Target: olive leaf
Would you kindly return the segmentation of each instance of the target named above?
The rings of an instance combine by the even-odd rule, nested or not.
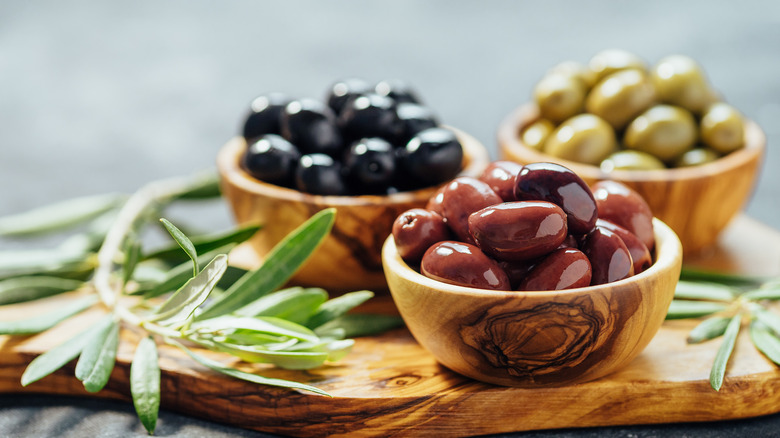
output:
[[[130,295],[143,295],[145,299],[154,298],[169,292],[177,290],[191,278],[192,266],[192,262],[188,260],[168,270],[163,279],[158,283],[151,286],[139,288]],[[199,265],[208,263],[220,254],[228,254],[236,244],[229,244],[209,252],[198,256],[198,263]],[[246,271],[242,269],[229,267],[228,270],[235,274],[243,275]],[[233,277],[234,282],[237,277]]]
[[[216,350],[231,354],[247,362],[254,363],[270,363],[281,368],[295,370],[303,370],[315,368],[320,366],[327,360],[329,355],[327,352],[309,351],[278,351],[270,350],[249,346],[216,342],[210,342],[207,345]]]
[[[107,383],[115,364],[116,356],[119,340],[119,331],[120,327],[118,323],[113,322],[108,327],[93,335],[81,353],[75,372],[78,379],[82,381],[84,386],[87,391],[92,393],[100,391]]]
[[[712,388],[719,392],[722,385],[728,362],[736,342],[737,336],[740,328],[742,316],[740,313],[731,318],[725,331],[722,343],[717,352],[710,375],[710,383]]]
[[[776,334],[780,334],[780,316],[777,315],[763,308],[759,307],[753,307],[751,312],[754,317],[759,321],[764,324]]]
[[[721,272],[709,271],[687,267],[683,267],[681,271],[680,279],[688,281],[697,281],[702,282],[717,283],[725,285],[738,286],[752,285],[759,284],[766,281],[766,277],[731,274]]]
[[[749,291],[743,294],[742,293],[742,298],[755,301],[764,300],[776,300],[780,299],[780,283],[766,283],[761,288]]]
[[[346,313],[374,296],[373,292],[364,290],[365,291],[359,291],[347,293],[341,296],[332,299],[322,304],[314,315],[307,321],[305,325],[310,328],[316,328],[329,321]]]
[[[153,435],[156,426],[160,403],[160,370],[158,360],[157,346],[152,337],[148,336],[142,339],[136,349],[131,366],[130,375],[130,386],[134,405],[137,415],[148,432]]]
[[[94,295],[91,295],[72,301],[53,311],[25,319],[13,321],[0,321],[0,334],[15,335],[22,335],[39,333],[48,330],[63,321],[91,307],[98,302],[98,297]]]
[[[688,333],[687,343],[698,343],[718,337],[724,334],[731,318],[725,317],[715,316],[704,320]]]
[[[67,251],[56,249],[33,249],[30,250],[4,251],[0,252],[0,279],[21,276],[45,273],[53,276],[55,272],[68,271],[76,271],[85,267],[93,268],[85,260],[85,254],[78,252]]]
[[[724,301],[728,302],[732,301],[737,293],[735,289],[721,284],[705,282],[695,282],[680,280],[675,288],[674,299],[701,300],[709,300]]]
[[[298,324],[278,318],[272,317],[248,317],[230,316],[228,315],[202,321],[196,322],[191,325],[191,333],[216,333],[237,330],[267,334],[274,336],[284,336],[306,341],[317,342],[319,339],[315,333],[307,328]]]
[[[24,236],[41,234],[64,229],[83,223],[121,205],[127,197],[123,195],[110,194],[76,198],[34,209],[18,214],[0,218],[0,236]]]
[[[322,289],[297,287],[270,293],[239,309],[234,312],[238,316],[272,316],[285,319],[294,322],[302,324],[306,322],[309,318],[328,298],[328,294]]]
[[[231,244],[239,244],[251,238],[261,227],[257,225],[248,225],[240,228],[215,234],[193,237],[189,239],[192,243],[197,253],[205,253],[216,250]],[[187,260],[187,254],[182,255],[181,247],[176,243],[163,247],[144,255],[144,260],[153,259],[159,259],[164,260],[170,263],[181,263]]]
[[[703,301],[673,300],[670,304],[667,314],[666,319],[677,319],[694,318],[708,315],[725,310],[727,307],[725,304]]]
[[[141,251],[142,251],[140,242],[132,235],[127,237],[124,253],[125,255],[123,263],[122,272],[123,276],[122,281],[123,286],[127,284],[133,275],[141,256]]]
[[[202,200],[214,198],[218,198],[221,196],[219,175],[213,171],[205,171],[193,177],[187,188],[179,192],[167,201],[182,200]]]
[[[24,276],[0,280],[0,305],[10,304],[36,300],[42,298],[62,293],[76,290],[83,286],[84,282],[77,280],[57,277],[45,276]]]
[[[404,324],[403,319],[397,316],[377,314],[356,314],[343,315],[328,322],[318,327],[313,331],[320,336],[326,336],[336,330],[336,334],[342,333],[341,337],[348,337],[348,338],[374,335],[395,328],[402,327]]]
[[[165,218],[161,218],[160,221],[164,226],[175,241],[184,251],[192,261],[193,265],[193,277],[198,275],[199,270],[199,266],[198,262],[197,251],[191,240],[174,225]]]

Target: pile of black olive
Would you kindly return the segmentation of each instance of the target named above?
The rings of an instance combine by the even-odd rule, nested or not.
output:
[[[349,79],[336,82],[329,88],[325,102],[309,98],[293,100],[280,93],[272,93],[258,97],[252,103],[242,131],[248,145],[240,163],[248,173],[261,181],[317,195],[383,195],[437,185],[455,177],[461,169],[463,154],[462,146],[453,131],[441,127],[433,111],[422,104],[415,91],[403,81],[382,81],[374,85],[360,79]]]

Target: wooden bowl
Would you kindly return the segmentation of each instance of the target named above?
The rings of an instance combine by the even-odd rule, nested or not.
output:
[[[672,298],[681,269],[682,253],[680,241],[673,231],[660,220],[655,219],[656,261],[649,269],[633,277],[607,284],[563,291],[529,292],[507,292],[477,289],[446,284],[426,277],[409,267],[399,256],[392,236],[385,241],[382,255],[390,291],[400,313],[416,340],[443,365],[459,373],[484,382],[508,386],[525,387],[559,386],[585,382],[601,377],[626,365],[644,349],[661,326]]]
[[[332,232],[292,279],[295,284],[321,287],[333,292],[341,292],[360,289],[387,290],[387,285],[382,268],[381,257],[382,243],[390,233],[394,219],[408,209],[424,206],[439,187],[435,187],[385,196],[322,196],[308,194],[259,181],[247,174],[240,166],[240,158],[246,147],[245,139],[239,137],[231,140],[220,150],[217,160],[223,194],[231,206],[235,220],[240,224],[258,223],[264,226],[250,241],[251,246],[261,259],[284,237],[318,211],[331,207],[338,209]],[[471,136],[455,129],[464,150],[464,167],[460,175],[479,176],[491,161],[484,146]]]
[[[711,163],[695,167],[641,171],[615,171],[606,173],[596,166],[568,161],[545,154],[525,146],[519,137],[521,131],[540,117],[535,104],[528,104],[519,108],[503,120],[498,129],[498,140],[501,158],[523,164],[542,161],[556,162],[570,168],[589,184],[606,179],[617,180],[631,187],[644,197],[655,215],[671,227],[681,239],[685,253],[693,253],[713,244],[721,231],[746,204],[756,183],[766,144],[766,138],[760,127],[752,121],[747,121],[745,132],[745,147]]]

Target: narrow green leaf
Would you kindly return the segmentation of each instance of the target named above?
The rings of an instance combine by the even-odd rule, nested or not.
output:
[[[706,341],[723,335],[731,318],[725,317],[716,317],[718,316],[706,319],[696,326],[689,334],[687,338],[687,342],[692,344]]]
[[[131,294],[133,295],[143,295],[145,299],[153,298],[178,289],[186,283],[192,276],[192,262],[188,260],[168,270],[163,280],[151,287],[139,289]],[[198,256],[198,261],[199,265],[204,265],[208,263],[220,254],[228,254],[235,246],[235,244],[230,244],[204,254]],[[246,271],[239,268],[229,267],[225,274],[226,276],[230,270],[234,278],[240,278],[240,273],[245,273]],[[151,259],[144,264],[152,261]],[[240,272],[232,272],[238,270]]]
[[[13,276],[19,276],[58,271],[65,269],[76,269],[85,264],[86,255],[82,253],[58,250],[59,249],[36,249],[32,250],[27,250],[5,251],[0,252],[0,278],[7,278]]]
[[[307,321],[306,326],[310,328],[316,328],[335,318],[345,314],[350,310],[366,301],[374,296],[373,292],[365,290],[361,291],[351,292],[332,299],[322,304],[316,313]]]
[[[241,317],[228,315],[201,321],[194,323],[191,327],[191,332],[210,333],[217,334],[221,332],[228,334],[236,330],[243,330],[267,334],[274,336],[287,336],[305,341],[316,342],[320,340],[312,331],[305,327],[295,323],[281,319],[272,317]]]
[[[693,281],[702,281],[725,284],[736,286],[753,285],[759,284],[766,280],[766,278],[757,276],[749,276],[733,274],[728,274],[721,272],[710,271],[687,267],[682,268],[680,279],[684,280]]]
[[[708,315],[725,310],[727,306],[723,304],[711,302],[699,301],[673,300],[671,303],[667,313],[666,319],[678,319],[695,318]]]
[[[62,344],[37,357],[28,365],[21,378],[21,382],[22,386],[26,386],[54,372],[78,356],[90,340],[95,331],[99,331],[113,322],[113,317],[109,316],[104,318],[94,325],[81,332]]]
[[[316,310],[321,305],[326,302],[328,296],[327,292],[322,289],[316,288],[303,288],[297,287],[275,292],[266,295],[235,311],[235,314],[241,316],[273,316],[301,324],[305,323]]]
[[[780,283],[766,283],[761,288],[753,290],[747,292],[742,295],[743,298],[756,301],[763,300],[776,300],[780,299]]]
[[[161,218],[160,221],[164,226],[176,242],[192,261],[193,265],[193,277],[198,274],[199,270],[197,251],[190,239],[173,224],[165,218]]]
[[[676,287],[674,297],[676,299],[703,300],[711,300],[731,302],[734,299],[736,292],[733,288],[721,284],[706,282],[696,282],[680,280]]]
[[[287,282],[292,275],[309,257],[330,231],[335,218],[335,209],[329,208],[317,213],[277,244],[269,254],[261,267],[248,273],[227,290],[224,296],[209,307],[195,319],[206,319],[232,312],[269,293]]]
[[[75,376],[78,380],[83,381],[91,374],[100,355],[101,350],[106,342],[110,332],[119,325],[114,321],[111,322],[113,323],[93,332],[86,346],[81,353],[75,369]]]
[[[97,251],[103,243],[110,228],[115,221],[119,210],[115,209],[102,214],[91,222],[88,228],[85,232],[73,235],[64,240],[57,248],[58,251],[63,251],[73,253],[81,253],[85,254]]]
[[[40,333],[53,327],[63,321],[91,307],[99,301],[98,295],[90,295],[85,297],[72,301],[53,311],[26,319],[11,321],[0,321],[0,334],[21,335]]]
[[[216,172],[208,171],[194,177],[193,181],[190,187],[176,195],[170,200],[201,200],[214,198],[218,198],[221,196],[219,175]]]
[[[250,363],[270,363],[281,368],[295,370],[303,370],[315,368],[321,366],[327,359],[329,355],[327,352],[297,351],[276,351],[266,350],[249,346],[236,345],[214,342],[212,345],[214,349],[230,354]]]
[[[206,253],[220,248],[230,244],[239,244],[251,238],[261,227],[257,225],[250,225],[225,232],[214,234],[192,237],[191,241],[195,249],[199,253]],[[186,254],[183,254],[179,245],[174,243],[144,255],[144,259],[159,259],[164,260],[170,263],[180,263],[187,260]]]
[[[742,315],[736,314],[729,322],[723,338],[723,341],[716,355],[710,375],[710,383],[712,388],[719,392],[722,385],[724,378],[728,362],[734,347],[741,324]]]
[[[220,363],[204,357],[197,354],[188,349],[183,345],[168,338],[167,342],[181,349],[197,362],[213,370],[235,378],[263,385],[303,390],[330,397],[329,394],[315,387],[296,382],[280,379],[268,378],[257,375],[244,372],[228,367]]]
[[[83,350],[76,368],[76,377],[82,380],[84,386],[87,391],[93,393],[100,391],[107,383],[115,364],[116,356],[119,340],[119,333],[120,327],[118,323],[114,322],[107,330],[101,332],[91,339],[90,343]],[[83,360],[84,366],[81,366]]]
[[[756,348],[770,360],[776,364],[780,365],[780,340],[762,323],[758,321],[753,321],[750,326],[750,333],[751,339]]]
[[[343,337],[351,338],[355,337],[375,335],[394,328],[402,327],[404,323],[402,318],[397,316],[377,314],[346,314],[332,320],[318,327],[314,332],[320,336],[326,336],[336,330],[336,334],[343,333]]]
[[[780,334],[780,316],[776,315],[776,314],[758,306],[753,307],[751,313],[755,317],[773,331],[777,334]]]
[[[157,346],[153,338],[149,336],[141,340],[135,352],[130,373],[130,382],[131,392],[135,409],[139,418],[149,434],[153,434],[156,427],[161,397],[160,392],[160,379],[161,375],[158,360]]]
[[[122,269],[122,284],[126,285],[132,277],[135,271],[137,265],[140,260],[141,252],[141,243],[133,237],[128,237],[128,242],[125,247],[124,252],[124,259]]]
[[[237,330],[232,333],[225,335],[215,336],[214,339],[219,342],[241,345],[262,345],[264,348],[274,350],[279,349],[283,349],[299,342],[298,339],[258,332],[246,330]]]
[[[65,292],[73,291],[79,288],[84,284],[82,281],[64,278],[44,276],[31,276],[27,277],[16,277],[0,281],[0,305],[16,303],[35,300],[46,297]]]
[[[152,321],[158,321],[160,325],[174,326],[185,322],[195,310],[198,307],[206,300],[227,268],[228,257],[223,254],[214,258],[199,274],[189,281],[166,301],[150,319]]]
[[[90,220],[109,210],[119,206],[126,199],[124,195],[111,194],[77,198],[52,204],[34,209],[23,213],[0,218],[0,236],[24,236],[40,234],[65,229]]]

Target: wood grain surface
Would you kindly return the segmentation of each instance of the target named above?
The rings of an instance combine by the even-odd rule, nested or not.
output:
[[[398,329],[379,336],[358,339],[353,352],[340,362],[310,371],[287,371],[257,366],[245,367],[268,376],[296,379],[317,386],[331,393],[333,398],[259,386],[217,375],[198,365],[175,349],[161,346],[163,408],[250,429],[295,436],[407,436],[411,435],[458,436],[554,428],[719,420],[757,416],[780,411],[780,371],[753,348],[745,332],[740,336],[721,392],[712,391],[708,382],[709,369],[720,341],[687,346],[685,338],[695,321],[665,322],[645,350],[629,364],[617,372],[591,382],[561,387],[528,389],[494,386],[463,377],[442,366],[414,340],[406,329]],[[42,334],[28,337],[0,336],[0,391],[8,393],[27,392],[88,395],[73,375],[75,363],[23,389],[18,382],[22,373],[32,358],[78,331],[103,312],[97,307]],[[780,275],[780,232],[741,216],[726,230],[717,247],[707,254],[685,260],[690,265],[761,275]],[[107,387],[96,396],[129,400],[129,365],[139,334],[123,329],[118,364]],[[0,307],[0,319],[15,319],[59,306],[68,296],[59,296],[36,303]],[[395,312],[388,295],[374,298],[363,311]],[[217,360],[229,361],[225,355],[209,354]]]

